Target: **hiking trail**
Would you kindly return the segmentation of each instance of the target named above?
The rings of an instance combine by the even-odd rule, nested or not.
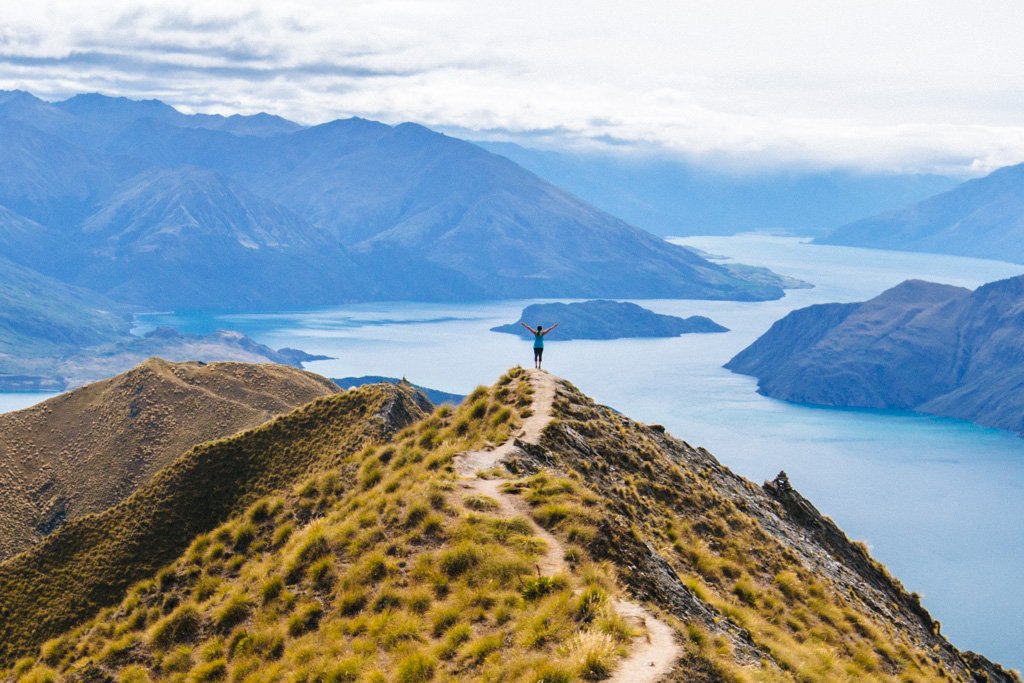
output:
[[[556,392],[556,377],[542,370],[528,369],[527,374],[534,390],[531,407],[532,414],[523,420],[521,427],[502,444],[490,450],[479,450],[460,454],[456,459],[456,467],[463,490],[469,495],[487,496],[498,504],[495,513],[505,517],[520,516],[527,520],[536,535],[544,540],[546,551],[536,562],[541,574],[571,573],[565,558],[565,548],[557,538],[534,521],[526,504],[520,499],[501,490],[503,478],[486,478],[479,475],[501,465],[516,448],[516,440],[536,445],[544,429],[552,420],[552,407]],[[682,654],[682,649],[677,643],[672,628],[656,617],[645,606],[620,598],[613,601],[613,608],[640,633],[634,637],[629,653],[620,661],[610,677],[604,680],[613,683],[655,683],[668,674]]]

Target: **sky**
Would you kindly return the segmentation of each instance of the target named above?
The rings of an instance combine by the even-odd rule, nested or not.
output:
[[[0,89],[25,89],[44,99],[61,99],[81,91],[161,99],[187,112],[234,113],[272,112],[308,124],[355,115],[393,123],[409,120],[476,139],[508,139],[532,145],[615,149],[627,153],[662,153],[732,167],[812,166],[975,175],[1024,159],[1024,3],[1019,0],[772,0],[517,1],[385,0],[237,2],[233,1],[45,0],[17,4],[4,0],[0,18]]]

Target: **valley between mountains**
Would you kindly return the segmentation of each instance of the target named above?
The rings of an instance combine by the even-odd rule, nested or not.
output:
[[[980,655],[955,649],[913,594],[793,489],[784,473],[762,487],[736,476],[706,451],[595,403],[571,384],[546,373],[513,368],[490,387],[478,387],[460,406],[436,408],[407,384],[376,384],[324,395],[258,426],[192,446],[113,506],[69,521],[29,549],[0,563],[0,676],[12,681],[281,680],[366,681],[495,680],[511,681],[642,680],[705,681],[1020,681]]]

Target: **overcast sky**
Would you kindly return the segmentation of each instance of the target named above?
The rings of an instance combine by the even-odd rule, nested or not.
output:
[[[1024,2],[943,0],[649,0],[638,2],[524,0],[290,1],[271,2],[82,0],[5,2],[0,17],[0,88],[22,88],[48,100],[88,91],[161,99],[183,110],[226,113],[268,111],[309,124],[354,114],[393,123],[408,120],[477,137],[512,137],[546,144],[613,145],[626,149],[663,150],[741,166],[788,164],[838,165],[882,169],[978,172],[1024,159]]]

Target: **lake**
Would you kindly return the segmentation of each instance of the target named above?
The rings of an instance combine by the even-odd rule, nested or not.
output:
[[[790,310],[816,303],[865,300],[906,279],[918,278],[971,287],[1024,272],[1023,266],[995,261],[812,245],[802,238],[752,234],[728,237],[689,237],[677,241],[815,283],[815,289],[793,290],[781,301],[754,303],[672,300],[636,301],[660,313],[708,316],[731,329],[730,333],[651,340],[549,342],[544,367],[578,385],[584,392],[636,419],[664,424],[676,436],[707,448],[732,469],[760,483],[786,469],[794,486],[855,539],[863,540],[909,589],[923,594],[924,603],[956,646],[978,651],[1006,665],[1024,669],[1024,551],[1024,438],[958,421],[891,412],[826,409],[793,405],[757,395],[754,379],[733,374],[720,367]],[[165,323],[193,333],[233,328],[275,348],[289,346],[336,358],[308,365],[310,370],[329,376],[375,375],[404,376],[418,384],[461,393],[494,381],[508,366],[532,362],[531,343],[488,331],[491,326],[515,321],[527,301],[468,304],[360,304],[315,311],[234,315],[190,314],[149,316],[140,322],[140,331]],[[0,395],[0,409],[7,405],[11,395]]]

